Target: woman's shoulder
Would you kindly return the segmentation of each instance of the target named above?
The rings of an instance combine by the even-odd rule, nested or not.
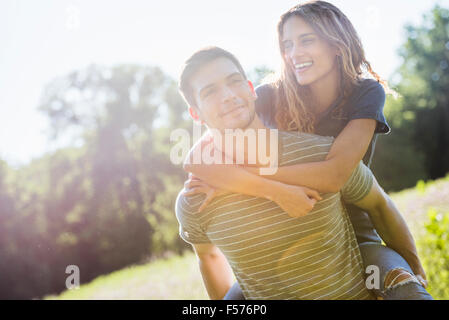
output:
[[[258,115],[266,126],[271,127],[274,125],[275,119],[274,121],[275,115],[275,90],[273,86],[267,83],[260,85],[255,89],[257,96],[255,103],[255,108]]]
[[[272,84],[268,83],[264,83],[259,85],[258,85],[255,90],[258,96],[258,97],[269,98],[267,97],[271,98],[274,96],[275,92],[274,86]]]
[[[374,95],[385,96],[385,91],[383,87],[377,80],[368,78],[363,78],[365,79],[360,79],[356,87],[356,95],[360,98],[368,94]]]

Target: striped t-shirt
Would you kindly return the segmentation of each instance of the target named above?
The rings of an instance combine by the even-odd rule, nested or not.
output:
[[[350,203],[358,201],[365,197],[372,187],[373,177],[370,171],[361,161],[345,185],[339,193],[322,194],[322,198],[306,216],[295,218],[291,217],[274,202],[261,198],[235,193],[228,193],[215,198],[200,214],[196,212],[206,195],[202,194],[186,197],[179,193],[176,204],[176,215],[180,225],[180,236],[190,244],[211,243],[217,246],[227,258],[246,299],[373,299],[365,285],[363,265],[355,235],[341,198]],[[279,132],[279,166],[325,160],[334,138],[296,132]]]

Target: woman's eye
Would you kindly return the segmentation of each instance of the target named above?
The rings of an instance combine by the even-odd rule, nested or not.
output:
[[[292,43],[291,42],[287,42],[285,43],[284,44],[284,49],[291,49],[292,47]]]

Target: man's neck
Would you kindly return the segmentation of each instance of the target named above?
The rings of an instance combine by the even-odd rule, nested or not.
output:
[[[232,148],[226,145],[226,137],[224,129],[221,132],[221,139],[215,140],[214,138],[214,142],[216,149],[223,151],[227,158],[232,158],[235,162],[239,155],[244,158],[244,165],[260,165],[259,152],[258,148],[265,148],[267,154],[270,149],[270,129],[265,126],[257,115],[255,115],[254,120],[244,129],[240,129],[244,132],[247,132],[249,136],[253,137],[253,139],[245,138],[245,143],[241,144],[238,144],[235,137],[233,137]],[[256,163],[249,163],[250,159],[255,159]],[[235,130],[231,130],[231,134],[237,131]]]

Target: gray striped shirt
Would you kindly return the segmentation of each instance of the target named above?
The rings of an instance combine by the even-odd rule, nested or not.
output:
[[[224,253],[247,299],[373,299],[365,285],[361,256],[353,229],[341,198],[350,203],[359,201],[369,193],[373,182],[373,175],[361,161],[345,185],[339,193],[322,194],[322,200],[316,203],[314,209],[304,217],[292,218],[275,203],[266,199],[241,194],[229,193],[215,198],[200,214],[196,212],[205,197],[204,193],[185,198],[180,192],[176,204],[176,214],[180,227],[180,236],[188,243],[213,243]],[[333,138],[295,132],[279,132],[279,166],[320,161],[325,159],[332,145]]]

